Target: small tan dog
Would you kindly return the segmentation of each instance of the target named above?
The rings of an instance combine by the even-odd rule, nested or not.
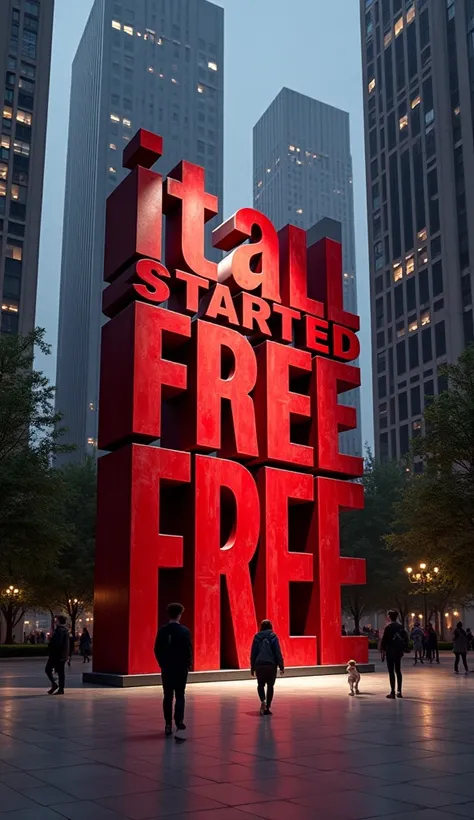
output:
[[[354,697],[354,694],[360,694],[359,689],[359,684],[361,675],[357,667],[357,664],[355,660],[350,660],[347,665],[348,681],[350,686],[350,690],[349,695]]]

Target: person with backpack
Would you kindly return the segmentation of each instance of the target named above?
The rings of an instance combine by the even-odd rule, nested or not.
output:
[[[408,647],[408,636],[405,630],[398,621],[398,611],[392,610],[388,612],[389,622],[384,631],[381,647],[386,658],[389,676],[391,691],[386,697],[389,699],[402,698],[402,681],[401,660]],[[395,682],[397,682],[397,695],[395,695]]]
[[[260,625],[260,630],[254,637],[251,650],[250,667],[252,676],[256,675],[258,684],[257,689],[260,700],[260,715],[272,715],[270,708],[272,703],[278,667],[282,675],[284,674],[284,662],[278,638],[274,632],[271,622],[265,618]]]

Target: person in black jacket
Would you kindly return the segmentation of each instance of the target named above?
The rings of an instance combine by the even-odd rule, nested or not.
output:
[[[162,683],[164,696],[163,701],[163,709],[165,721],[165,734],[169,737],[172,733],[172,721],[173,699],[175,699],[174,719],[177,730],[185,730],[184,718],[185,706],[185,695],[188,673],[192,666],[192,641],[190,631],[179,622],[185,609],[180,603],[172,603],[167,608],[169,623],[159,629],[156,638],[154,650],[155,656],[161,669]]]
[[[260,626],[260,630],[254,637],[251,650],[250,666],[252,676],[256,675],[258,684],[257,689],[261,704],[260,709],[260,715],[271,715],[270,707],[273,699],[277,668],[284,674],[284,662],[277,635],[273,632],[273,628],[270,620],[263,620]]]
[[[45,672],[51,683],[51,687],[48,691],[48,694],[52,695],[56,694],[63,695],[65,686],[65,665],[69,656],[69,631],[66,625],[66,617],[61,615],[56,618],[57,625],[49,643],[48,661],[45,668]],[[53,671],[56,671],[58,678],[58,683],[53,676]]]
[[[395,676],[397,681],[397,697],[402,699],[402,683],[401,660],[408,647],[408,636],[401,624],[397,622],[398,616],[398,612],[394,610],[388,611],[389,623],[385,628],[381,644],[381,648],[387,662],[391,691],[386,697],[390,699],[395,699]]]

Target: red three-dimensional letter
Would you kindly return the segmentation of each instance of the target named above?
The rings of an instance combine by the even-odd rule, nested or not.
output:
[[[280,303],[278,235],[270,220],[263,214],[250,208],[240,209],[224,223],[213,231],[213,243],[216,248],[233,251],[219,263],[219,281],[228,285],[234,293],[240,289],[252,291],[261,286],[261,297]],[[249,244],[241,244],[249,240]]]
[[[255,393],[255,404],[259,439],[260,461],[287,464],[294,464],[304,468],[312,468],[314,461],[313,447],[292,441],[292,424],[301,425],[308,422],[311,415],[311,400],[309,395],[291,390],[290,377],[304,377],[310,373],[312,365],[310,353],[285,345],[272,342],[265,342],[257,347],[258,377]]]
[[[221,611],[224,634],[224,662],[235,668],[248,668],[251,643],[256,630],[256,618],[249,564],[255,552],[259,537],[260,517],[258,492],[253,478],[249,471],[241,464],[208,456],[196,456],[195,471],[195,521],[194,630],[195,652],[194,666],[196,671],[217,669],[221,667],[220,648]],[[231,508],[235,508],[235,519],[228,535],[221,533],[221,507],[231,496]],[[225,578],[226,604],[221,601],[221,578]]]
[[[290,584],[307,582],[306,591],[310,594],[310,584],[313,580],[313,555],[309,552],[289,550],[289,505],[313,501],[313,479],[310,475],[271,468],[263,468],[257,476],[262,514],[262,530],[259,548],[255,588],[258,619],[269,618],[280,640],[286,666],[308,666],[317,664],[316,636],[306,636],[306,617],[305,606],[310,602],[303,586],[298,586],[299,594],[291,602],[293,610],[290,614]],[[291,616],[304,628],[305,635],[291,635]],[[307,540],[304,536],[298,539],[306,547]]]
[[[158,619],[158,574],[160,568],[175,568],[183,566],[183,540],[181,536],[162,534],[160,530],[160,486],[164,484],[182,484],[190,481],[190,454],[141,445],[130,445],[103,457],[98,461],[98,512],[95,574],[94,631],[94,671],[125,674],[142,674],[157,671],[153,651]],[[111,639],[111,624],[121,640]]]
[[[324,307],[323,303],[307,296],[307,232],[292,225],[287,225],[278,232],[281,266],[281,292],[283,303],[294,308],[317,317],[324,318]]]
[[[359,368],[317,356],[313,361],[313,385],[316,408],[313,429],[313,439],[316,456],[315,471],[325,473],[335,473],[348,477],[357,477],[363,475],[363,459],[355,456],[347,455],[339,453],[338,433],[356,428],[357,424],[356,408],[337,403],[338,395],[360,385],[360,372]]]
[[[136,302],[130,305],[103,327],[102,335],[99,429],[99,449],[111,449],[119,443],[139,438],[143,441],[152,441],[160,438],[162,400],[185,390],[187,385],[187,371],[185,365],[167,359],[163,356],[164,348],[182,345],[191,336],[191,321],[188,317],[140,302]]]
[[[166,216],[166,242],[165,251],[167,267],[171,270],[179,269],[193,273],[213,281],[217,280],[217,264],[206,259],[204,253],[205,234],[204,225],[218,213],[218,198],[205,192],[205,173],[203,168],[182,160],[166,179],[163,206]]]
[[[336,664],[347,663],[350,657],[359,662],[368,662],[368,643],[365,637],[341,637],[341,585],[365,584],[366,576],[365,560],[340,556],[339,515],[341,511],[363,508],[364,489],[362,485],[334,479],[315,478],[316,506],[310,539],[315,552],[314,580],[310,622],[318,637],[319,657],[319,664]]]
[[[253,401],[249,394],[254,388],[257,376],[257,365],[254,351],[247,339],[236,331],[199,320],[197,324],[197,370],[196,437],[197,449],[220,450],[228,457],[258,457],[258,448]],[[223,376],[223,369],[228,370]]]

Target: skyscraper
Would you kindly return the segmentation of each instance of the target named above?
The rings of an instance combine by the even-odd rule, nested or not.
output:
[[[344,274],[344,308],[357,314],[357,298],[355,272],[355,242],[349,116],[346,112],[284,87],[253,128],[253,165],[254,207],[268,216],[278,230],[290,223],[308,231],[319,222],[328,218],[341,224],[337,234],[331,237],[342,242]],[[362,455],[360,426],[355,430],[341,434],[341,447],[344,452],[355,455]],[[359,390],[342,395],[340,401],[356,406],[359,420],[360,416]]]
[[[59,322],[56,407],[63,415],[68,432],[64,439],[78,448],[67,458],[79,459],[96,451],[100,346],[104,232],[106,198],[127,173],[122,167],[122,149],[140,126],[164,137],[164,156],[157,167],[165,175],[183,158],[206,167],[206,185],[209,192],[218,196],[222,208],[223,176],[223,10],[206,0],[121,0],[95,0],[73,63],[66,186]],[[209,256],[216,255],[211,246],[210,231],[220,222],[218,216],[206,226]]]
[[[474,27],[474,0],[360,0],[361,12],[372,325],[375,440],[375,452],[382,460],[400,458],[408,451],[410,440],[423,432],[422,414],[427,400],[447,387],[438,370],[442,362],[454,362],[467,344],[474,341],[472,302],[472,273],[474,265]],[[421,461],[413,465],[416,472],[423,470]]]
[[[39,243],[50,69],[54,0],[3,0],[0,4],[0,76],[3,87],[3,116],[0,133],[0,251],[1,333],[26,334],[33,329],[35,320]]]

